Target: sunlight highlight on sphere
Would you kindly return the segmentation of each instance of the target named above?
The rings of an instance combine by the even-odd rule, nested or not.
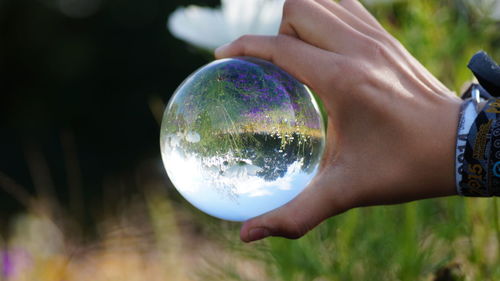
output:
[[[160,144],[163,161],[169,177],[178,191],[194,206],[211,215],[226,220],[243,221],[275,209],[290,201],[304,189],[316,174],[324,148],[325,132],[322,118],[317,104],[308,88],[275,65],[263,60],[247,57],[240,57],[214,61],[196,71],[180,85],[172,97],[165,111],[161,125]]]

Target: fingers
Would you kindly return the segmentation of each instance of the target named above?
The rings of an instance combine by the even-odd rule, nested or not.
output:
[[[238,56],[251,56],[260,58],[274,63],[307,85],[323,85],[326,81],[321,81],[339,72],[338,62],[341,58],[339,55],[319,49],[300,40],[286,35],[269,36],[246,35],[227,45],[218,48],[215,52],[216,58],[220,58]],[[328,75],[325,75],[325,70]]]
[[[397,55],[400,60],[405,62],[409,69],[430,89],[438,94],[452,94],[451,91],[438,80],[409,53],[400,43],[387,33],[383,27],[363,5],[358,0],[343,0],[338,4],[340,5],[364,22],[383,34],[387,34],[386,43],[391,46],[395,55]],[[327,0],[319,0],[322,2],[332,2]]]
[[[368,53],[377,45],[387,49],[387,58],[400,68],[400,71],[416,78],[421,86],[439,95],[452,93],[406,51],[402,45],[397,42],[357,0],[344,0],[339,3],[329,0],[317,0],[313,1],[299,0],[287,0],[284,5],[283,20],[280,27],[280,33],[298,38],[319,48],[354,57]]]
[[[373,38],[383,41],[384,44],[391,48],[393,54],[400,62],[404,62],[405,67],[416,77],[421,80],[425,87],[438,94],[447,94],[452,93],[424,67],[396,40],[390,36],[382,26],[360,2],[356,0],[343,0],[338,4],[357,17],[358,20],[354,20],[350,17],[345,15],[341,18],[360,31]],[[326,0],[316,0],[334,13],[340,14],[342,12],[335,8],[332,1]],[[365,23],[362,25],[359,23],[361,22]],[[370,25],[370,29],[366,27]]]
[[[283,18],[279,33],[294,36],[319,48],[341,54],[352,54],[360,51],[365,47],[362,43],[366,41],[366,36],[339,18],[337,14],[333,13],[318,2],[306,0],[289,0],[285,2],[283,10]]]
[[[351,10],[347,9],[350,7],[344,7],[340,4],[334,1],[328,0],[317,0],[315,1],[321,5],[333,14],[337,15],[341,20],[358,31],[370,37],[377,39],[384,36],[387,36],[387,34],[383,28],[379,25],[374,25],[370,20],[374,20],[368,12],[366,12],[371,18],[367,18],[364,14],[358,12],[357,9]],[[360,7],[364,9],[359,3],[358,3]],[[353,2],[352,0],[347,2]]]
[[[331,183],[321,179],[321,177],[317,177],[318,179],[307,187],[293,200],[287,204],[275,210],[245,222],[240,231],[240,237],[243,242],[250,242],[262,239],[269,236],[277,236],[294,239],[299,238],[327,218],[340,213],[345,210],[342,206],[335,204],[339,197],[334,195],[336,189],[332,188]]]

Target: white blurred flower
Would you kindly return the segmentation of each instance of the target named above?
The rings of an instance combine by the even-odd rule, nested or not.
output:
[[[490,15],[491,18],[497,21],[500,21],[500,1],[498,0],[496,0],[493,5],[491,14]]]
[[[277,34],[281,20],[284,0],[221,0],[221,7],[217,9],[207,8],[192,5],[185,8],[181,7],[175,10],[170,16],[168,22],[168,28],[173,35],[196,46],[204,49],[213,50],[219,46],[232,41],[244,34],[271,35]]]

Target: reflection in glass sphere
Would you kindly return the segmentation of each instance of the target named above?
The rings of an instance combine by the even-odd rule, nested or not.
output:
[[[226,220],[241,221],[249,219],[284,205],[302,191],[316,174],[324,148],[325,134],[322,118],[316,102],[308,89],[294,78],[273,64],[256,58],[240,57],[215,61],[201,68],[186,79],[178,88],[168,104],[162,121],[160,142],[163,161],[169,177],[179,192],[192,204],[206,213]]]

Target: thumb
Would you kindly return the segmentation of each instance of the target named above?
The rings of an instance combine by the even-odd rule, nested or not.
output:
[[[296,239],[301,237],[328,217],[332,216],[341,212],[342,208],[336,204],[334,199],[339,197],[334,196],[335,190],[331,184],[322,184],[328,182],[318,174],[314,181],[290,202],[279,208],[245,222],[242,227],[240,233],[241,240],[245,242],[250,242],[262,239],[269,236],[278,236],[292,239]]]

